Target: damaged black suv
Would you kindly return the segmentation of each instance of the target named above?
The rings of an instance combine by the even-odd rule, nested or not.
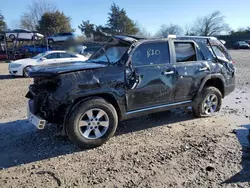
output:
[[[107,43],[98,50],[85,62],[64,63],[60,65],[41,66],[31,67],[27,72],[30,77],[34,78],[34,82],[30,87],[26,97],[30,99],[28,106],[28,120],[42,130],[47,123],[55,124],[59,126],[64,134],[68,135],[72,142],[83,148],[91,148],[99,146],[106,142],[115,132],[119,121],[146,114],[178,108],[191,106],[195,117],[203,117],[215,115],[220,110],[223,98],[235,89],[235,69],[232,59],[221,41],[213,37],[171,37],[160,39],[148,39],[129,36],[114,36]]]

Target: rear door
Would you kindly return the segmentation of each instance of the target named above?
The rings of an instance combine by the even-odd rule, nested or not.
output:
[[[166,67],[170,62],[170,58],[169,45],[167,41],[152,41],[148,42],[145,42],[136,47],[135,48],[132,53],[132,57],[131,62],[135,76],[138,80],[138,83],[133,83],[135,80],[133,77],[129,78],[130,73],[126,73],[126,83],[132,82],[131,87],[127,88],[126,92],[127,106],[127,110],[130,111],[151,107],[155,107],[166,104],[174,102],[173,90],[175,81],[171,74],[171,70],[166,69]]]
[[[32,37],[32,33],[28,32],[30,31],[23,30],[19,29],[21,30],[16,30],[18,33],[18,38],[21,39],[31,39]]]
[[[60,57],[59,61],[62,62],[67,62],[65,61],[69,62],[77,60],[77,56],[76,56],[72,54],[62,52],[61,54],[60,52]]]
[[[203,78],[210,73],[210,67],[207,61],[205,61],[197,46],[194,42],[190,41],[175,41],[175,40],[170,42],[171,44],[173,54],[174,58],[173,64],[169,65],[173,68],[176,80],[175,86],[174,90],[175,102],[179,102],[189,100],[193,98],[197,91],[200,85]]]
[[[60,53],[56,52],[57,53],[51,53],[43,57],[47,58],[41,62],[44,64],[59,63],[59,57]]]
[[[64,41],[68,39],[70,35],[67,33],[62,33],[61,40],[62,41]]]

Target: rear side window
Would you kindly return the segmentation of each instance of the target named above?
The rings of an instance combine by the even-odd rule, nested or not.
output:
[[[73,58],[71,57],[76,58],[77,56],[76,55],[65,53],[60,53],[60,58]]]
[[[60,53],[60,58],[70,58],[72,56],[70,54],[64,53]]]
[[[59,53],[50,53],[52,54],[48,54],[47,56],[44,57],[48,59],[53,59],[58,58]]]
[[[176,58],[176,62],[181,62],[196,61],[197,59],[197,57],[195,47],[193,43],[189,42],[175,42],[174,44],[175,48]]]
[[[63,33],[62,36],[68,36],[72,35],[72,33]]]
[[[169,50],[168,42],[148,42],[142,44],[136,48],[132,56],[132,64],[135,66],[154,65],[159,64],[165,64],[170,63]]]

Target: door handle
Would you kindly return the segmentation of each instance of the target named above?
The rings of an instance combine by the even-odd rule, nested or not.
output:
[[[205,71],[210,69],[207,67],[203,67],[198,69],[200,70],[198,71]]]
[[[174,74],[174,71],[172,70],[170,71],[165,71],[164,70],[163,75],[169,75]]]

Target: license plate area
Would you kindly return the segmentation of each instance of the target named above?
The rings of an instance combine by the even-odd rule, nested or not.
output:
[[[27,117],[30,123],[37,127],[39,129],[44,129],[44,128],[46,124],[46,120],[45,120],[38,116],[33,114],[33,113],[30,112],[29,105],[28,106],[27,113]]]

